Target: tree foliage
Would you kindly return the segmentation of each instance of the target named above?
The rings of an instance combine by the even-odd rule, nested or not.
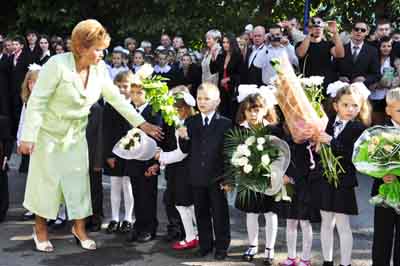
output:
[[[108,29],[116,42],[121,41],[123,37],[130,35],[140,39],[158,40],[161,32],[182,35],[185,39],[197,41],[203,39],[204,33],[211,28],[217,28],[223,31],[241,32],[247,23],[267,25],[289,17],[303,18],[304,0],[160,0],[149,0],[145,1],[135,0],[68,0],[15,0],[3,6],[0,12],[0,31],[7,33],[23,33],[29,29],[33,29],[51,34],[68,35],[76,23],[85,18],[95,18],[102,22]],[[372,24],[376,18],[385,16],[393,20],[399,20],[400,14],[400,1],[396,0],[389,1],[373,0],[353,0],[347,1],[335,0],[331,1],[319,0],[312,0],[311,15],[319,14],[331,19],[336,19],[345,26],[356,19],[363,19]]]

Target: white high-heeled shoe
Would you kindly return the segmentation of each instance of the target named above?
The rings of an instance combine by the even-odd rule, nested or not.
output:
[[[33,226],[33,232],[32,237],[34,241],[36,248],[37,251],[49,253],[54,251],[54,248],[49,240],[45,241],[40,241],[38,240],[35,228]]]
[[[80,245],[83,249],[88,250],[96,250],[96,244],[94,240],[88,239],[81,241],[77,235],[75,231],[74,227],[72,227],[72,231],[71,231],[76,240],[77,245]]]

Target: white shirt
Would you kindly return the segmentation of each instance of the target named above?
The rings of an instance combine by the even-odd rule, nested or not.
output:
[[[350,121],[348,120],[342,120],[337,116],[334,123],[334,138],[336,139],[344,129],[345,128],[347,123]],[[336,122],[339,122],[340,120],[341,124],[337,126],[335,126]]]
[[[132,68],[135,74],[136,73],[140,70],[140,68],[143,66],[141,65],[133,65]]]
[[[164,65],[166,66],[162,67],[158,65],[157,64],[154,68],[154,72],[158,74],[163,74],[168,73],[171,69],[172,68],[168,65]]]
[[[114,80],[117,74],[123,71],[125,71],[129,70],[129,68],[125,66],[115,67],[114,67],[107,65],[107,69],[108,68],[111,79]]]
[[[357,45],[353,43],[353,41],[350,42],[351,50],[351,52],[353,56],[354,52],[356,49],[353,48],[356,46],[358,47],[357,52],[357,57],[362,48],[364,44],[364,42],[361,43]]]
[[[394,127],[399,128],[400,128],[400,124],[399,124],[393,120],[390,121],[392,122]]]
[[[207,116],[208,120],[208,126],[209,126],[213,117],[215,113],[215,111],[213,111],[206,115],[202,113],[201,114],[202,118],[203,126],[205,126],[205,119]]]
[[[370,94],[369,98],[373,100],[381,100],[385,98],[387,90],[387,88],[381,88],[379,89],[371,90],[371,94]],[[384,74],[384,70],[388,68],[391,68],[390,59],[390,57],[387,57],[381,66],[380,70],[381,74]]]
[[[265,45],[263,43],[262,45],[258,47],[258,48],[254,46],[254,47],[251,54],[250,53],[248,68],[250,68],[252,64],[256,67],[260,68],[264,67],[263,66],[267,61],[267,50]]]
[[[144,109],[148,106],[148,103],[146,103],[144,104],[139,107],[134,106],[136,107],[135,108],[138,112],[140,115],[142,113]]]
[[[298,66],[299,62],[297,57],[295,53],[295,49],[290,43],[286,46],[280,45],[282,46],[276,47],[275,47],[270,44],[269,46],[268,44],[266,51],[267,51],[265,63],[262,69],[262,79],[264,84],[270,84],[272,79],[276,76],[276,72],[271,65],[270,61],[275,58],[281,58],[286,55],[288,57],[289,61],[292,65]]]

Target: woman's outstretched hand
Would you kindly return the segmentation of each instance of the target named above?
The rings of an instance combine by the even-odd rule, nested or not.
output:
[[[29,142],[21,141],[19,146],[19,150],[21,154],[27,155],[31,155],[33,153],[35,145],[33,142]]]
[[[156,126],[147,122],[145,122],[140,125],[139,124],[139,128],[145,132],[148,135],[154,138],[159,141],[161,141],[162,140],[164,135],[161,128],[158,126]]]

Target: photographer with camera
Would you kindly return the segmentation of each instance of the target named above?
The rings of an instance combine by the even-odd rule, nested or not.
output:
[[[328,84],[337,80],[332,57],[337,58],[343,58],[345,53],[343,45],[338,32],[336,22],[334,21],[328,21],[326,24],[320,17],[313,17],[310,22],[309,27],[309,34],[301,43],[296,46],[296,53],[300,60],[300,67],[301,71],[305,77],[314,76],[324,76],[324,87],[326,88]],[[331,41],[324,39],[324,30],[327,30],[327,32],[331,37]]]
[[[267,39],[268,43],[266,50],[267,56],[266,54],[267,59],[263,67],[262,75],[262,79],[264,84],[270,84],[273,77],[277,74],[271,65],[270,61],[275,58],[280,58],[286,55],[293,66],[297,68],[298,66],[298,59],[296,55],[294,47],[290,43],[288,37],[283,35],[283,30],[279,24],[271,26],[267,35]]]

